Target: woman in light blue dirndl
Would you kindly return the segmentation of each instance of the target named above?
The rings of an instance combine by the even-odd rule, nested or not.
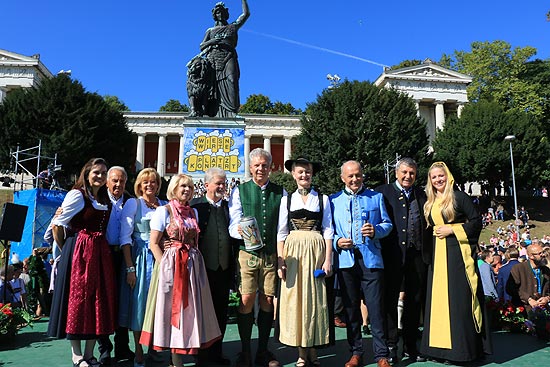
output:
[[[144,362],[144,354],[143,349],[139,342],[141,331],[143,327],[147,299],[150,286],[154,263],[154,256],[149,248],[150,226],[150,220],[157,207],[165,204],[167,202],[159,200],[156,196],[160,190],[161,184],[160,176],[154,168],[145,168],[138,174],[134,187],[136,199],[129,199],[125,204],[122,211],[121,220],[120,242],[122,247],[126,266],[121,269],[123,275],[121,279],[127,279],[121,286],[119,314],[119,325],[133,330],[136,348],[135,355],[135,366],[142,366]]]

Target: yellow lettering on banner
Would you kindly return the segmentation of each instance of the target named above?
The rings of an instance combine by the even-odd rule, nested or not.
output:
[[[230,137],[224,137],[223,140],[223,150],[225,153],[229,153],[231,150],[232,145],[234,144],[234,140]]]
[[[233,155],[229,157],[230,159],[230,172],[235,173],[238,171],[239,163],[238,156]]]
[[[221,168],[223,169],[224,165],[224,157],[222,156],[217,156],[216,167]]]
[[[218,143],[218,137],[216,136],[211,136],[210,138],[209,136],[210,144],[210,148],[212,151],[214,153],[218,152],[219,148]]]
[[[193,154],[188,157],[185,162],[187,164],[188,168],[188,172],[195,172],[196,170],[197,159],[197,155],[195,154]]]
[[[211,162],[210,155],[204,155],[203,158],[203,170],[206,171],[211,167]]]
[[[196,147],[196,151],[200,153],[206,150],[206,137],[204,136],[200,136],[195,140],[197,141],[195,145]]]
[[[203,156],[201,155],[197,157],[197,171],[202,171],[203,169]]]

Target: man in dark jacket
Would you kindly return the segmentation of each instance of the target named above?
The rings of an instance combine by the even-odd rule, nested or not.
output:
[[[512,268],[517,264],[519,264],[518,257],[519,259],[519,251],[515,248],[511,247],[506,251],[505,256],[508,260],[499,270],[497,277],[497,291],[499,300],[507,302],[512,300],[512,296],[506,290],[506,285],[511,273]]]
[[[376,187],[376,191],[383,194],[387,210],[393,224],[393,228],[389,235],[381,240],[385,274],[386,337],[390,351],[390,363],[398,362],[397,350],[398,340],[398,309],[399,294],[403,286],[405,294],[403,305],[403,329],[404,349],[409,355],[409,360],[421,362],[426,359],[418,354],[417,341],[421,310],[423,309],[426,287],[427,266],[423,258],[423,247],[431,244],[431,233],[427,233],[423,209],[426,198],[424,191],[415,185],[417,170],[417,163],[412,158],[403,158],[396,165],[396,182]]]

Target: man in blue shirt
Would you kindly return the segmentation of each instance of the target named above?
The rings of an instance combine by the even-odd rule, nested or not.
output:
[[[344,190],[331,196],[335,234],[333,243],[337,256],[336,262],[339,282],[346,315],[347,329],[347,337],[352,355],[351,359],[346,363],[344,367],[357,367],[362,365],[363,345],[362,347],[360,302],[362,293],[369,312],[373,342],[374,355],[378,367],[389,367],[388,357],[389,353],[384,333],[383,293],[382,289],[384,268],[381,250],[380,238],[387,236],[393,227],[385,207],[383,195],[363,186],[363,174],[360,163],[356,161],[346,161],[341,168],[341,178],[345,185]]]

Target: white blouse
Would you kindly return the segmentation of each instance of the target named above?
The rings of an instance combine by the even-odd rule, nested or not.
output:
[[[170,222],[170,216],[169,212],[164,205],[158,207],[152,216],[150,226],[151,230],[155,230],[161,232],[163,232],[167,226]],[[198,211],[194,208],[193,208],[197,222],[198,225]]]
[[[61,207],[63,212],[52,221],[53,225],[62,226],[68,228],[71,220],[71,219],[85,207],[85,202],[83,194],[80,190],[73,189],[68,192],[63,201]],[[93,207],[98,210],[109,210],[108,205],[99,204],[95,199],[91,199]]]
[[[312,190],[308,195],[305,204],[297,191],[292,193],[290,210],[293,211],[304,209],[314,212],[319,212],[320,209],[319,204],[319,197],[316,191]],[[333,239],[334,233],[332,222],[332,214],[328,196],[323,195],[323,205],[322,228],[321,233],[324,239]],[[289,232],[288,221],[287,196],[281,197],[278,225],[277,241],[281,242],[285,240]]]
[[[132,198],[127,200],[122,209],[120,221],[120,239],[119,239],[121,246],[130,244],[131,245],[133,244],[132,237],[134,230],[135,218],[137,211],[137,206],[138,200],[142,201],[140,204],[141,210],[141,217],[151,220],[156,209],[152,209],[147,206],[144,199],[142,198]],[[159,200],[160,205],[163,205],[167,202]]]

